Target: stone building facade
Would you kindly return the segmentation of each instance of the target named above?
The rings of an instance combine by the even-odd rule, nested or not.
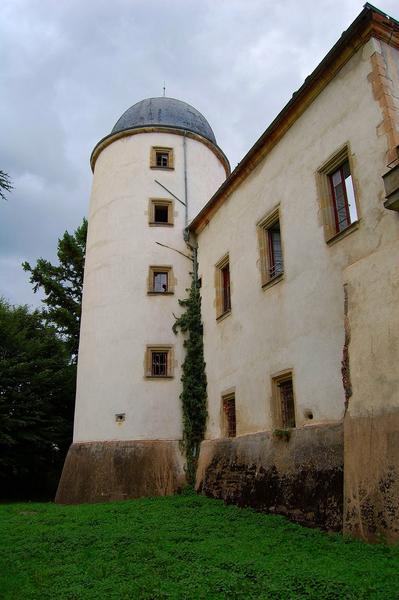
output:
[[[159,194],[159,185],[148,174],[150,148],[170,148],[177,154],[173,175],[160,183],[189,206],[189,241],[198,247],[208,393],[208,427],[198,460],[197,489],[215,497],[289,516],[299,522],[352,533],[368,540],[399,538],[399,304],[399,24],[368,4],[227,179],[229,165],[211,135],[176,127],[171,131],[146,123],[125,129],[122,137],[107,137],[94,152],[96,163],[92,195],[83,312],[75,435],[58,494],[59,501],[77,501],[175,491],[184,477],[183,460],[177,448],[181,430],[178,400],[182,343],[171,339],[172,312],[190,277],[184,257],[173,256],[173,272],[177,280],[174,298],[141,297],[143,281],[152,266],[172,264],[156,241],[186,252],[182,231],[186,223],[178,207],[179,237],[161,237],[137,224],[148,219],[146,204]],[[173,381],[148,381],[142,371],[151,373],[151,351],[173,346]],[[168,315],[154,338],[156,314]],[[189,183],[177,168],[177,164],[188,167]]]

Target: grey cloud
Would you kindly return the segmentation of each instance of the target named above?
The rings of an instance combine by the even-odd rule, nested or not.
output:
[[[16,302],[38,303],[30,291],[26,274],[18,267],[21,260],[55,256],[56,242],[65,229],[75,229],[87,213],[91,177],[88,157],[97,141],[109,132],[121,114],[132,104],[148,96],[161,95],[164,79],[168,95],[190,102],[207,117],[221,146],[234,167],[363,7],[363,0],[280,1],[262,0],[152,0],[67,0],[3,0],[0,27],[0,168],[9,172],[16,187],[8,202],[0,204],[0,292]],[[384,0],[380,7],[397,17],[397,0]]]

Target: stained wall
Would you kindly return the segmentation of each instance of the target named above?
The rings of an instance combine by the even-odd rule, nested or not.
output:
[[[225,391],[235,390],[238,438],[228,443],[236,449],[242,446],[243,440],[262,432],[272,432],[276,426],[272,409],[272,376],[290,368],[293,376],[297,428],[318,428],[342,422],[345,414],[346,399],[341,370],[345,333],[345,301],[343,284],[351,280],[363,283],[356,296],[360,304],[367,293],[363,327],[366,334],[367,319],[376,314],[375,334],[382,335],[389,325],[389,314],[396,310],[397,298],[393,281],[389,275],[383,287],[368,284],[367,268],[357,271],[357,266],[384,248],[392,248],[385,255],[386,262],[376,259],[381,278],[393,270],[399,259],[395,243],[399,234],[398,216],[383,207],[384,191],[382,176],[387,170],[387,159],[391,154],[392,132],[389,127],[381,93],[376,92],[376,66],[388,52],[378,40],[371,39],[346,64],[265,158],[224,202],[198,236],[204,327],[205,358],[207,366],[209,413],[207,441],[223,438],[221,397]],[[357,202],[358,222],[336,238],[326,242],[323,224],[323,208],[317,183],[317,170],[345,145],[348,149]],[[264,289],[261,285],[260,253],[256,224],[279,206],[284,261],[284,275],[281,281]],[[221,320],[216,320],[215,301],[215,264],[228,252],[230,259],[231,287],[231,313]],[[379,402],[379,376],[374,377],[375,359],[364,349],[353,364],[353,357],[364,341],[359,333],[349,353],[351,375],[356,368],[358,381],[373,380],[367,396],[369,403]],[[387,339],[379,348],[379,364],[386,382],[386,392],[393,406],[398,406],[391,360],[385,360],[386,353],[393,351]],[[221,463],[227,454],[216,441],[211,444],[215,455],[209,456],[209,442],[204,443],[200,462],[205,461],[210,479],[209,465]],[[360,405],[365,399],[361,385],[355,394]],[[258,461],[253,482],[260,467],[271,467]],[[386,309],[378,313],[378,305],[386,300]],[[242,489],[243,481],[237,474],[237,488]],[[346,458],[351,451],[349,446],[344,448]],[[228,463],[230,469],[235,460],[234,455]],[[307,419],[310,411],[314,419]]]

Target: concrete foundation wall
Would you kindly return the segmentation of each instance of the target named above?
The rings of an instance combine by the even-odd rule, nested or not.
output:
[[[179,449],[178,441],[143,441],[108,442],[75,443],[69,448],[55,502],[64,504],[89,503],[122,500],[147,496],[169,495],[178,492],[185,484],[184,460]]]
[[[209,496],[244,506],[251,506],[264,511],[285,515],[294,521],[310,526],[316,526],[331,530],[338,531],[342,529],[343,477],[343,432],[341,424],[313,426],[292,430],[290,439],[279,438],[268,432],[218,440],[207,440],[202,443],[197,474],[196,488]]]

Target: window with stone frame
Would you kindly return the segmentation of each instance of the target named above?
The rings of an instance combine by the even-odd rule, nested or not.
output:
[[[273,413],[274,421],[274,426],[277,428],[295,428],[296,424],[295,409],[295,403],[292,371],[287,371],[272,378]]]
[[[323,224],[325,233],[325,238],[327,242],[334,238],[346,230],[354,224],[358,222],[358,211],[355,187],[352,175],[351,158],[348,145],[346,145],[318,169],[317,174],[318,190],[323,220]]]
[[[147,346],[146,353],[146,377],[148,378],[163,379],[161,378],[167,379],[173,377],[173,357],[172,346],[155,345],[153,346]]]
[[[261,278],[262,286],[266,286],[272,282],[277,282],[282,278],[284,271],[284,265],[279,214],[279,208],[276,208],[257,224],[258,237],[260,254]]]
[[[169,295],[174,293],[174,281],[173,270],[171,266],[149,266],[148,285],[148,294],[153,295]]]
[[[173,201],[171,200],[154,198],[150,199],[149,210],[149,226],[173,226],[174,222],[173,205]]]
[[[230,393],[222,396],[222,437],[236,437],[236,412],[235,397],[235,393]]]
[[[153,169],[157,169],[170,170],[174,168],[174,154],[172,148],[164,147],[152,147],[150,157],[150,167]]]
[[[230,313],[231,309],[231,293],[230,268],[229,255],[225,255],[221,261],[219,261],[215,267],[215,278],[216,300],[216,308],[217,318],[219,318]]]

